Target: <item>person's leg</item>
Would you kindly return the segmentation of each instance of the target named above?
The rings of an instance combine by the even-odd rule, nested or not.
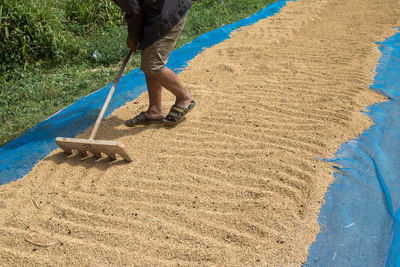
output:
[[[149,106],[147,111],[140,113],[132,118],[125,121],[126,126],[132,127],[136,125],[140,125],[154,123],[162,123],[164,116],[162,112],[162,86],[153,78],[149,77],[145,74],[148,92],[149,100]]]
[[[145,74],[149,98],[149,107],[147,111],[142,113],[127,121],[125,125],[132,126],[136,125],[138,121],[143,121],[153,120],[153,122],[157,122],[164,117],[162,113],[162,87],[166,88],[166,89],[176,96],[175,106],[186,110],[190,106],[190,110],[194,106],[191,94],[185,88],[174,72],[165,66],[172,51],[178,37],[185,23],[185,18],[182,18],[169,33],[149,47],[141,51],[141,64],[140,68]]]
[[[179,79],[177,75],[169,68],[165,67],[161,72],[151,73],[146,73],[146,81],[150,81],[162,86],[175,95],[176,99],[175,105],[183,108],[187,108],[191,102],[192,97],[189,91],[185,89],[184,85],[182,83]],[[160,100],[156,103],[161,105],[161,96],[157,98],[158,97],[154,91],[154,100]],[[149,95],[150,97],[150,90],[154,90],[149,88],[149,84],[148,82]],[[161,88],[159,93],[161,94]]]
[[[173,49],[176,43],[176,41],[184,26],[185,22],[185,18],[182,18],[165,36],[153,44],[149,47],[142,51],[142,55],[141,70],[145,73],[148,83],[149,97],[153,97],[152,88],[149,88],[153,83],[157,83],[172,93],[176,98],[175,105],[179,107],[186,108],[188,107],[192,99],[191,95],[178,78],[178,76],[170,69],[166,67],[169,56]],[[159,99],[154,96],[154,98],[161,100],[161,95]],[[153,90],[158,92],[158,88]]]
[[[146,110],[146,115],[148,118],[155,119],[160,119],[164,118],[162,111],[162,85],[155,79],[152,76],[145,73],[147,87],[148,91],[149,99],[149,106],[147,112]]]

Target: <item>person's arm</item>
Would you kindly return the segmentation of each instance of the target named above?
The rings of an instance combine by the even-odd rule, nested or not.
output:
[[[127,22],[128,26],[128,31],[127,46],[134,51],[136,50],[137,46],[140,41],[142,37],[143,29],[143,14],[142,9],[139,3],[139,0],[115,0],[116,4],[125,12],[125,18]]]

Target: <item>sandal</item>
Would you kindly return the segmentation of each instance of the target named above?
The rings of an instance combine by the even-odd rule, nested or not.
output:
[[[187,108],[182,108],[175,105],[173,105],[170,111],[167,116],[163,119],[163,122],[168,123],[176,123],[181,121],[188,112],[189,112],[195,107],[196,103],[193,99]]]
[[[163,123],[163,119],[152,119],[147,117],[145,113],[146,112],[141,112],[141,113],[131,119],[125,121],[125,125],[129,127],[132,127],[138,125],[139,125],[158,124]]]

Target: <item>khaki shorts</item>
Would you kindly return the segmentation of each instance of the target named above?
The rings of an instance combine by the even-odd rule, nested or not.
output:
[[[143,72],[148,73],[155,73],[164,71],[165,66],[168,61],[169,56],[172,51],[181,32],[184,26],[186,17],[184,17],[163,37],[157,41],[147,48],[141,51],[141,64],[140,68]]]

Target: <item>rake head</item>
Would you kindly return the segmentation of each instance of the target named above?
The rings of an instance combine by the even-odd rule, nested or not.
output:
[[[124,145],[119,143],[115,141],[95,140],[87,139],[69,138],[63,137],[56,137],[55,143],[68,154],[72,154],[74,150],[77,151],[84,156],[89,156],[89,153],[93,154],[96,158],[101,158],[103,153],[109,157],[113,160],[117,160],[117,154],[121,156],[125,161],[131,162],[132,160],[128,153],[126,151]]]

